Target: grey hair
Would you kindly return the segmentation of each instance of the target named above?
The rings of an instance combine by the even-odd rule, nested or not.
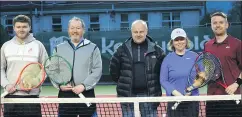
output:
[[[136,20],[132,23],[131,27],[131,31],[133,27],[136,23],[142,23],[146,28],[148,31],[148,27],[146,22],[142,20]]]
[[[68,27],[70,25],[71,21],[80,21],[81,24],[83,29],[85,29],[85,24],[83,20],[75,16],[69,20],[69,22]]]

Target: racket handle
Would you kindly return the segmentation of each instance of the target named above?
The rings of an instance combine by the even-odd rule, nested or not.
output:
[[[81,92],[79,95],[80,98],[84,99],[85,97]],[[86,103],[87,107],[90,107],[91,105],[91,103],[87,102]]]
[[[5,91],[5,92],[1,94],[1,98],[3,98],[10,93],[7,91]]]
[[[240,102],[240,100],[235,100],[236,104],[239,104]]]
[[[240,100],[234,100],[237,105],[240,103]],[[233,95],[235,94],[230,94]]]
[[[177,110],[176,109],[181,102],[176,102],[172,107],[171,109],[173,110]]]

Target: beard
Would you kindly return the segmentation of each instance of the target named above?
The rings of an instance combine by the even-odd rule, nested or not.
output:
[[[73,37],[71,38],[72,42],[77,43],[81,42],[80,41],[80,37]]]
[[[24,39],[28,37],[30,33],[26,33],[25,35],[21,34],[16,34],[16,37],[23,40]]]
[[[216,29],[212,32],[214,32],[215,36],[222,36],[226,34],[226,30],[221,30],[223,31]]]
[[[226,32],[214,32],[215,36],[222,36],[226,34]]]

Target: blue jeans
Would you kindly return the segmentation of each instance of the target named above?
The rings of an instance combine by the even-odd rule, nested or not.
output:
[[[154,108],[152,105],[154,104],[150,103],[139,103],[139,105],[141,117],[157,117],[157,108]],[[134,107],[133,103],[123,103],[121,104],[122,112],[123,117],[134,117]],[[147,97],[147,95],[142,93],[140,94],[134,95],[137,97]]]

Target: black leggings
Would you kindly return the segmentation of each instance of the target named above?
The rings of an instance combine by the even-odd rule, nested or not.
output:
[[[174,104],[175,103],[168,103],[167,109],[167,113],[168,117],[198,117],[199,113],[199,103],[197,102],[183,102],[179,104],[178,107],[174,110],[171,109]]]
[[[4,104],[4,117],[42,117],[41,112],[41,107],[39,103],[31,104],[27,103],[25,104],[16,103],[12,104]],[[27,96],[13,95],[8,95],[4,97],[7,98],[37,98],[39,97],[35,95],[31,96]]]

